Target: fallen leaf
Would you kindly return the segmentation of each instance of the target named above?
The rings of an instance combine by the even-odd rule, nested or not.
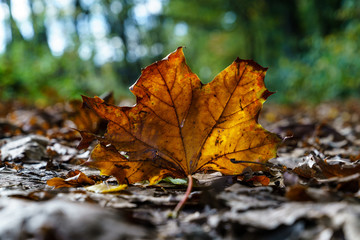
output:
[[[300,201],[304,202],[309,201],[314,201],[314,200],[307,192],[307,188],[308,187],[298,184],[288,188],[285,197],[288,199],[292,201]]]
[[[83,96],[84,104],[95,111],[99,116],[108,121],[107,131],[91,154],[90,166],[100,169],[102,174],[115,176],[120,183],[133,183],[147,179],[153,184],[159,181],[166,176],[177,178],[184,178],[197,172],[216,171],[229,175],[242,173],[243,169],[249,166],[257,170],[263,167],[257,163],[262,163],[276,156],[276,150],[280,140],[278,136],[265,130],[258,122],[258,117],[263,103],[272,93],[267,90],[264,84],[266,69],[251,60],[236,59],[232,64],[215,77],[211,83],[202,84],[198,77],[188,67],[181,47],[164,59],[145,68],[137,82],[130,89],[137,99],[137,104],[133,107],[120,107],[107,103],[98,97],[92,98]],[[248,163],[238,164],[231,163],[230,159],[251,161],[255,164]]]
[[[268,186],[270,182],[270,179],[267,177],[263,175],[259,175],[261,176],[255,176],[251,179],[249,180],[252,181],[255,183],[258,183],[264,186]]]
[[[71,171],[67,174],[66,179],[61,178],[57,177],[51,179],[47,181],[47,185],[52,186],[56,188],[69,187],[77,187],[96,184],[95,183],[95,181],[91,179],[79,170],[73,170],[75,171]]]
[[[304,162],[299,164],[293,170],[293,172],[304,178],[313,178],[322,179],[336,177],[344,177],[359,173],[360,169],[360,161],[352,161],[348,159],[343,159],[339,157],[325,158],[315,151],[310,153],[309,155],[304,158]]]
[[[86,187],[87,190],[90,191],[97,193],[110,193],[122,191],[126,189],[128,185],[124,184],[113,186],[111,186],[103,182],[101,183]]]
[[[323,173],[327,178],[336,177],[343,177],[352,175],[360,172],[360,161],[352,162],[350,160],[346,159],[338,159],[336,158],[324,160],[319,157],[316,157],[316,162],[319,166],[321,169]]]
[[[356,173],[356,174],[345,177],[339,179],[337,184],[336,189],[339,191],[350,193],[360,193],[359,191],[360,189],[360,173]]]

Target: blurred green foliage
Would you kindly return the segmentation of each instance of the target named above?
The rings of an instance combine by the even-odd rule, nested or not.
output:
[[[172,0],[106,0],[73,0],[65,7],[58,7],[55,11],[49,0],[28,1],[31,10],[30,19],[34,32],[31,38],[24,37],[20,30],[18,21],[13,18],[11,0],[1,2],[3,10],[8,8],[8,17],[3,17],[3,22],[9,28],[6,49],[0,56],[0,99],[22,98],[47,103],[61,99],[78,97],[82,94],[91,95],[99,95],[106,91],[113,90],[117,96],[129,96],[128,87],[134,83],[145,66],[165,56],[179,46],[184,46],[188,64],[203,82],[208,82],[237,57],[256,60],[261,65],[269,68],[266,78],[266,83],[269,89],[277,92],[271,99],[287,103],[307,101],[314,102],[360,96],[360,2],[356,0],[330,0],[325,2],[313,0],[256,0],[252,1],[240,0],[200,0],[194,1]],[[53,12],[53,18],[65,27],[62,33],[67,40],[67,44],[63,52],[54,54],[50,44],[51,38],[49,12]],[[104,43],[111,47],[112,55],[99,63],[98,55],[105,51]],[[90,29],[91,22],[100,19],[103,23]],[[42,12],[34,7],[43,4]],[[88,56],[81,55],[84,48]],[[95,32],[96,28],[102,28],[100,32]],[[99,36],[102,30],[105,36]]]
[[[268,0],[247,1],[243,0],[231,0],[221,1],[211,0],[197,1],[189,6],[187,2],[179,0],[172,0],[169,5],[169,15],[176,19],[187,23],[189,27],[189,34],[172,44],[173,48],[184,40],[191,49],[190,64],[195,71],[204,79],[210,80],[233,60],[237,54],[241,58],[253,59],[263,66],[269,67],[266,78],[266,82],[269,89],[277,92],[271,99],[287,103],[301,102],[305,101],[314,103],[327,100],[333,100],[360,96],[360,31],[360,2],[355,0],[331,0],[326,2],[309,0],[294,1]]]

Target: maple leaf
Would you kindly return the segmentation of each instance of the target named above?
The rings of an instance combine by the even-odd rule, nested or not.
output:
[[[260,164],[276,156],[277,147],[280,141],[278,136],[265,130],[258,122],[259,113],[266,98],[272,94],[265,88],[264,81],[266,69],[251,60],[236,59],[233,63],[215,77],[213,81],[207,84],[202,84],[196,74],[192,73],[186,62],[181,47],[163,59],[143,69],[140,77],[130,89],[137,99],[136,105],[132,107],[119,107],[105,102],[98,97],[92,98],[83,96],[83,103],[95,111],[98,115],[108,121],[107,132],[99,139],[100,143],[93,149],[89,165],[100,169],[102,174],[115,176],[120,183],[132,183],[148,179],[152,185],[166,176],[181,178],[189,176],[197,172],[208,171],[219,171],[224,174],[240,174],[246,166],[257,170],[261,168]],[[243,160],[248,163],[233,163],[230,159]]]

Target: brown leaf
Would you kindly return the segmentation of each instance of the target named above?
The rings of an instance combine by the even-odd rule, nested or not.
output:
[[[335,177],[343,177],[352,175],[360,172],[360,161],[352,162],[346,159],[342,160],[324,160],[318,157],[316,159],[316,163],[317,163],[321,169],[323,174],[328,178]]]
[[[129,184],[148,178],[152,184],[167,175],[174,177],[185,177],[197,172],[208,171],[219,171],[225,174],[240,174],[245,167],[249,166],[255,169],[262,169],[259,164],[234,164],[229,159],[243,160],[263,163],[276,156],[276,150],[280,140],[276,135],[264,130],[258,122],[258,116],[264,102],[271,93],[265,88],[264,81],[266,69],[251,60],[243,60],[237,59],[228,67],[215,77],[211,83],[203,85],[186,64],[182,48],[178,49],[166,58],[145,68],[137,82],[130,89],[137,99],[137,104],[133,107],[118,107],[107,103],[97,97],[93,98],[83,97],[84,104],[91,108],[100,116],[108,121],[107,132],[93,151],[89,165],[100,169],[102,174],[113,175],[122,183],[126,180]]]
[[[285,197],[288,199],[292,201],[300,201],[302,202],[307,201],[311,201],[315,200],[307,193],[307,187],[299,184],[298,184],[288,188]]]
[[[81,131],[87,131],[93,133],[98,133],[106,129],[106,121],[97,115],[98,114],[78,100],[73,100],[69,102],[69,109],[67,115],[67,119],[71,120],[75,124],[77,129]],[[114,98],[112,92],[100,97],[107,103],[114,104]]]
[[[88,148],[90,145],[92,141],[96,139],[96,136],[92,133],[85,131],[78,130],[79,134],[80,132],[81,138],[81,142],[78,144],[77,149],[81,150],[82,149]]]
[[[250,180],[256,183],[259,183],[264,186],[268,186],[270,182],[270,179],[267,177],[263,175],[259,175],[261,176],[255,176],[251,179]]]
[[[355,174],[337,179],[336,178],[337,182],[336,190],[339,191],[350,193],[356,193],[359,191],[360,187],[360,173],[357,173]]]
[[[304,158],[305,162],[304,162],[293,169],[292,171],[302,177],[307,178],[312,178],[323,179],[335,177],[344,177],[352,175],[360,172],[360,161],[353,162],[348,159],[343,159],[336,157],[327,159],[320,156],[314,152],[310,152],[312,153]]]
[[[60,188],[64,187],[68,188],[69,187],[79,187],[84,186],[91,185],[95,184],[95,181],[91,179],[79,170],[73,170],[75,171],[71,171],[66,175],[66,179],[56,177],[51,179],[47,181],[47,185],[52,186],[56,188]]]

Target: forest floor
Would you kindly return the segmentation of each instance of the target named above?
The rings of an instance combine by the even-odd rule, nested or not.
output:
[[[186,189],[186,185],[163,182],[152,186],[142,183],[129,186],[126,190],[107,194],[93,192],[81,185],[54,189],[46,184],[47,180],[56,177],[64,178],[77,169],[94,181],[106,180],[109,185],[116,184],[115,179],[99,176],[99,172],[82,164],[89,158],[90,150],[76,150],[80,138],[70,127],[77,127],[75,119],[70,117],[69,112],[75,113],[67,105],[59,104],[43,109],[27,107],[17,103],[5,103],[0,106],[0,239],[272,239],[360,239],[360,105],[358,99],[346,102],[326,103],[315,106],[286,106],[266,104],[261,113],[261,123],[265,129],[278,134],[284,138],[278,152],[278,157],[271,160],[263,172],[253,172],[249,169],[239,176],[222,176],[216,173],[194,175],[195,185],[187,203],[176,219],[168,216],[182,197]]]

